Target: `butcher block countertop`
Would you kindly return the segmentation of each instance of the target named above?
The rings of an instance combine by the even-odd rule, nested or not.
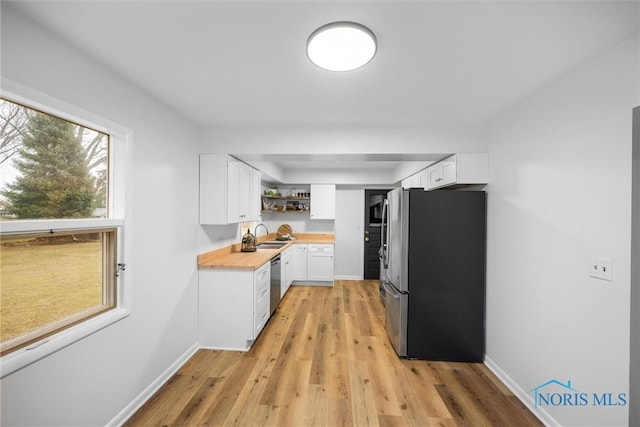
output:
[[[208,252],[198,255],[198,269],[239,269],[254,270],[268,262],[277,254],[282,252],[296,243],[303,244],[335,244],[335,234],[326,234],[300,233],[295,235],[295,240],[281,242],[287,244],[277,249],[259,249],[254,252],[242,252],[240,243],[235,244]],[[257,243],[276,241],[277,233],[272,233],[265,236],[260,236]]]

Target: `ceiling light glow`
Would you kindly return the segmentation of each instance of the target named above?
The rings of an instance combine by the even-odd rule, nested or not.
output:
[[[330,23],[319,28],[311,34],[307,42],[307,57],[318,67],[331,71],[348,71],[357,69],[369,63],[376,54],[377,47],[376,38],[372,31],[360,24],[346,21]]]

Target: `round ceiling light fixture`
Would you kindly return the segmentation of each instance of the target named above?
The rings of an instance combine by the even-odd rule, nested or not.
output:
[[[344,21],[327,24],[314,31],[309,37],[307,44],[307,55],[311,62],[323,69],[331,71],[349,71],[357,69],[369,63],[375,55],[377,50],[377,41],[373,32],[363,25],[353,22]]]

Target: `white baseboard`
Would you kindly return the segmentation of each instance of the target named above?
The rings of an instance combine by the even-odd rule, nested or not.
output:
[[[291,286],[306,286],[333,287],[334,283],[333,281],[294,281]]]
[[[228,347],[214,346],[200,346],[199,349],[208,350],[230,351],[239,352],[247,352],[250,348],[251,347],[243,348]]]
[[[121,426],[161,388],[196,352],[200,347],[197,342],[191,347],[172,364],[157,378],[132,401],[115,416],[106,426]]]
[[[340,276],[334,276],[334,280],[363,280],[363,277],[361,276],[350,276],[342,275]]]
[[[533,398],[523,389],[487,355],[485,355],[484,363],[511,391],[545,426],[561,427],[561,424],[556,420],[546,411],[542,408],[535,408]]]

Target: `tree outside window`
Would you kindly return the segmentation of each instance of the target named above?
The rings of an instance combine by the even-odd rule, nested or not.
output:
[[[0,105],[0,165],[2,169],[3,187],[0,193],[3,199],[3,213],[21,219],[66,218],[83,218],[104,216],[107,205],[107,187],[108,135],[51,115],[39,112],[9,101],[2,99]],[[16,178],[10,183],[11,171]]]

